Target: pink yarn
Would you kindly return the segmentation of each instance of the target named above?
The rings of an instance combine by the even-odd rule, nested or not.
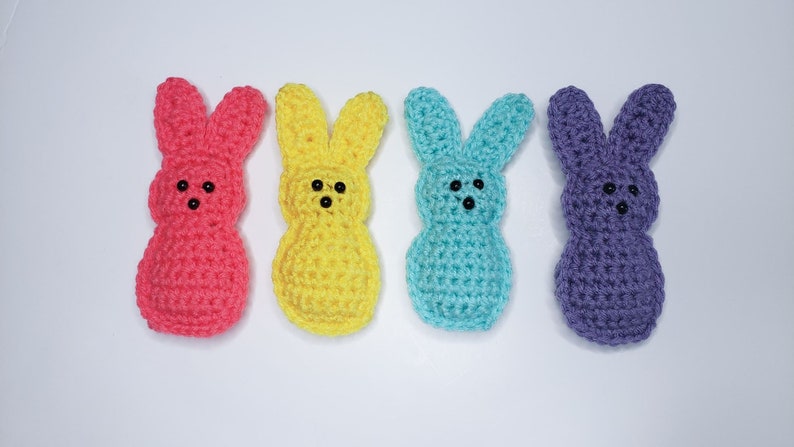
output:
[[[179,78],[170,78],[158,86],[154,115],[154,121],[159,148],[163,155],[162,166],[149,188],[149,208],[157,226],[140,262],[136,279],[137,303],[150,328],[156,331],[187,336],[208,337],[225,331],[238,321],[246,304],[249,279],[248,261],[244,247],[235,225],[246,200],[243,182],[243,161],[256,142],[261,131],[267,105],[261,93],[252,87],[237,87],[226,94],[208,120],[204,103],[197,89],[186,80]]]

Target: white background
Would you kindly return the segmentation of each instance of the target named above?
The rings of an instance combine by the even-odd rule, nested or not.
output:
[[[2,2],[0,11],[0,159],[0,446],[214,446],[285,445],[791,446],[794,433],[794,6],[791,1],[460,1],[443,4],[434,0],[305,2],[135,1]],[[316,91],[331,118],[353,94],[372,89],[384,98],[391,116],[378,153],[370,164],[374,209],[368,223],[381,259],[383,285],[374,321],[358,334],[334,340],[311,335],[288,323],[273,296],[270,264],[285,226],[276,201],[281,164],[271,109],[263,135],[246,164],[249,203],[239,223],[253,268],[249,305],[240,323],[227,333],[211,339],[185,339],[149,331],[134,302],[136,267],[154,227],[147,206],[148,185],[161,164],[151,120],[156,86],[168,76],[183,76],[198,86],[211,109],[233,86],[249,84],[261,89],[270,103],[283,83],[301,81]],[[563,181],[546,132],[548,97],[571,83],[589,92],[608,128],[629,92],[648,82],[664,83],[674,92],[678,105],[675,121],[653,163],[663,204],[652,232],[666,278],[667,299],[658,326],[647,343],[616,349],[598,347],[577,337],[566,326],[553,294],[553,270],[567,236],[559,205]],[[492,100],[507,92],[524,92],[535,102],[537,116],[525,141],[505,171],[510,199],[501,227],[513,257],[514,279],[511,301],[490,333],[449,333],[423,325],[411,307],[404,278],[404,254],[420,227],[412,192],[419,168],[407,141],[402,102],[412,87],[435,86],[452,102],[466,134]]]

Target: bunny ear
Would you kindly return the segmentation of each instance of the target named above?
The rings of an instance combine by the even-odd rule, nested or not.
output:
[[[374,154],[382,135],[383,130],[388,119],[388,113],[385,105],[380,97],[376,93],[369,92],[359,94],[348,101],[342,109],[338,118],[335,123],[330,142],[331,155],[338,163],[354,167],[365,167]]]
[[[446,99],[433,88],[420,87],[411,91],[405,100],[405,116],[410,137],[415,154],[422,164],[430,163],[442,157],[449,156],[456,157],[460,156],[462,148],[461,133],[458,119]]]
[[[600,117],[592,102],[585,92],[573,86],[569,86],[560,90],[551,97],[548,112],[549,121],[548,125],[551,142],[561,164],[564,173],[579,172],[592,160],[606,157],[606,139]]]
[[[463,151],[466,157],[480,164],[500,170],[512,156],[524,137],[534,116],[534,110],[532,102],[524,94],[508,94],[495,101],[483,115],[474,127],[470,136],[466,142]]]
[[[638,89],[632,93],[624,104],[616,119],[609,136],[608,145],[613,154],[622,160],[634,163],[648,163],[658,149],[673,119],[676,106],[672,92],[663,85],[655,84],[648,84]]]
[[[154,123],[159,147],[164,156],[191,153],[203,143],[206,120],[206,109],[202,98],[197,89],[184,79],[171,77],[158,86],[154,111]]]
[[[210,155],[226,157],[231,161],[241,162],[251,150],[259,136],[262,129],[266,105],[264,98],[260,91],[251,87],[236,87],[229,92],[224,97],[210,117],[206,133],[206,144]]]
[[[307,86],[300,84],[286,84],[279,91],[276,97],[276,114],[277,136],[282,155],[283,163],[285,168],[290,164],[299,160],[316,160],[319,155],[327,151],[328,147],[328,130],[326,118],[320,103],[316,96]]]

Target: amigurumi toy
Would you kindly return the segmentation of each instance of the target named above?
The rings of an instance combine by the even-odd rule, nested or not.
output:
[[[349,334],[367,325],[372,318],[380,289],[380,273],[376,251],[364,222],[369,213],[370,197],[369,180],[365,169],[377,148],[388,117],[387,110],[380,97],[372,92],[362,93],[349,100],[341,111],[329,140],[326,118],[319,101],[306,85],[288,84],[281,88],[276,97],[277,134],[284,167],[280,183],[279,203],[288,227],[280,242],[273,264],[272,277],[279,305],[293,324],[313,333],[330,336]]]
[[[649,163],[659,147],[672,121],[676,106],[671,91],[661,85],[645,85],[629,95],[607,138],[604,133],[599,115],[585,92],[574,87],[563,88],[551,97],[548,110],[550,138],[566,179],[561,201],[570,236],[555,271],[556,295],[569,325],[580,336],[600,344],[617,345],[644,340],[650,335],[661,312],[664,295],[662,270],[651,237],[646,234],[658,213],[659,199],[657,185]]]
[[[405,101],[405,115],[414,152],[422,165],[415,192],[418,210],[424,226],[407,253],[407,276],[408,290],[416,312],[427,323],[443,329],[465,331],[490,329],[496,321],[508,300],[511,286],[511,265],[508,249],[503,239],[498,225],[505,207],[506,193],[505,180],[500,171],[510,159],[523,139],[534,116],[533,104],[524,94],[508,94],[495,101],[479,120],[465,144],[462,140],[458,119],[446,99],[433,89],[421,87],[411,91]]]
[[[189,336],[208,337],[225,331],[239,320],[246,303],[249,279],[248,262],[243,243],[234,225],[246,202],[243,180],[243,161],[254,145],[262,129],[266,103],[261,93],[252,87],[237,87],[228,92],[208,119],[205,106],[197,89],[182,78],[169,78],[158,87],[154,112],[156,136],[159,148],[163,155],[162,167],[151,184],[148,202],[152,217],[157,225],[139,264],[136,285],[137,303],[150,328],[160,332]]]

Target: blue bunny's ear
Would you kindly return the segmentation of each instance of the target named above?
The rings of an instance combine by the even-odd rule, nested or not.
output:
[[[483,115],[474,127],[470,136],[466,142],[463,150],[466,157],[482,165],[487,166],[500,170],[512,156],[524,137],[534,116],[534,110],[532,102],[524,94],[508,94],[495,101]]]
[[[648,84],[638,89],[632,93],[624,104],[614,123],[613,127],[609,134],[608,145],[612,155],[624,161],[647,164],[659,148],[673,118],[676,106],[672,92],[663,85],[655,84]]]
[[[420,87],[411,91],[405,100],[405,116],[409,133],[414,151],[422,164],[426,164],[446,156],[456,157],[460,155],[462,147],[460,127],[456,115],[445,98],[433,88]]]
[[[594,159],[599,159],[603,160],[606,156],[606,138],[604,134],[601,119],[592,102],[585,92],[572,86],[558,90],[550,99],[548,110],[548,126],[551,142],[565,174],[580,172]]]

